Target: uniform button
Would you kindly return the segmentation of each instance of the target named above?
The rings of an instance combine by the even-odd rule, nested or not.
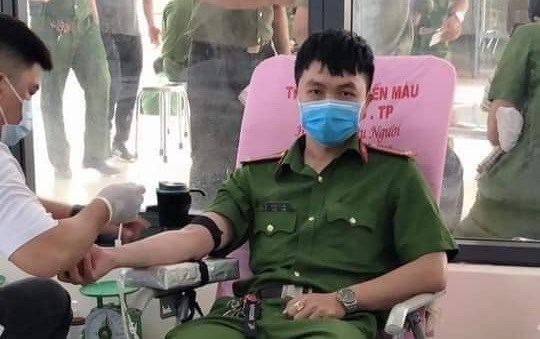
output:
[[[293,274],[295,277],[300,277],[300,273],[298,271],[294,271]]]
[[[316,218],[312,216],[311,215],[308,219],[309,222],[313,222],[315,219]]]
[[[322,183],[323,181],[323,177],[322,176],[318,176],[317,180],[318,180],[319,183]]]
[[[261,12],[258,13],[259,18],[263,18],[263,13]]]
[[[352,225],[356,224],[356,219],[353,217],[352,216],[349,220],[350,224]]]
[[[258,44],[261,44],[262,40],[260,37],[257,39]]]
[[[274,226],[270,224],[266,226],[268,227],[266,228],[269,233],[272,233],[274,230]]]

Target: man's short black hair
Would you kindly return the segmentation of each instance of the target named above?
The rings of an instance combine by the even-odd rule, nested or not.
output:
[[[307,70],[313,62],[318,61],[329,70],[330,74],[334,76],[341,76],[346,72],[354,75],[359,74],[365,75],[367,79],[368,91],[371,87],[375,68],[374,65],[374,56],[371,48],[363,38],[352,32],[341,30],[327,30],[322,32],[313,34],[304,42],[297,55],[295,66],[295,78],[297,85],[305,70]]]
[[[540,0],[529,0],[529,16],[532,22],[533,21],[534,22],[535,21],[535,17],[540,17]]]
[[[51,70],[53,66],[50,53],[41,39],[27,27],[25,23],[15,18],[4,14],[0,14],[0,71],[6,73],[9,71],[13,72],[15,66],[15,71],[20,67],[31,67],[37,63],[45,70]],[[1,69],[9,66],[9,69]]]

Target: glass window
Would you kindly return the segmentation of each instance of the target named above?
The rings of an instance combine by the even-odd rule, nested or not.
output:
[[[194,207],[202,209],[206,206],[227,174],[235,168],[236,151],[243,108],[239,96],[248,84],[252,71],[259,62],[278,53],[291,53],[307,36],[307,0],[294,7],[269,6],[256,9],[231,10],[188,0],[29,0],[30,26],[45,41],[53,56],[54,70],[44,75],[41,91],[34,102],[35,130],[34,140],[36,185],[38,194],[72,203],[89,201],[101,187],[114,182],[133,181],[147,186],[145,204],[155,204],[157,183],[164,180],[187,183],[193,188],[203,189],[208,197],[194,196]]]
[[[508,113],[511,123],[522,115],[526,117],[539,107],[531,104],[534,83],[534,64],[527,59],[527,33],[512,36],[513,28],[529,23],[528,1],[504,0],[355,0],[353,6],[353,30],[366,38],[378,55],[432,55],[449,60],[457,68],[458,82],[453,109],[440,210],[447,225],[459,236],[486,238],[539,238],[540,234],[536,226],[540,216],[538,192],[527,184],[536,182],[532,169],[539,160],[531,158],[535,150],[534,132],[526,128],[514,149],[496,152],[487,137],[487,112],[494,103],[488,102],[489,85],[499,62],[504,64],[489,98],[498,99],[508,99],[507,92],[511,91],[501,78],[511,75],[516,79],[515,88],[523,97],[516,95],[507,106],[513,106],[520,112]],[[502,56],[512,37],[515,41],[511,51]],[[491,154],[493,162],[487,165],[484,160]],[[539,26],[533,34],[540,34]],[[479,164],[485,165],[479,173]],[[529,28],[529,35],[536,28]]]

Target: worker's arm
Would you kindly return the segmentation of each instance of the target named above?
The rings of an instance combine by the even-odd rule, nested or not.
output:
[[[160,37],[161,33],[159,29],[155,24],[154,17],[154,13],[153,0],[143,0],[143,5],[144,13],[148,28],[148,32],[151,43],[155,45],[159,45],[160,41]]]
[[[227,9],[254,9],[269,6],[276,5],[291,6],[295,4],[295,0],[248,0],[250,1],[242,0],[201,0],[201,2]]]
[[[274,15],[274,19],[273,24],[274,36],[273,40],[278,53],[279,54],[291,54],[290,38],[288,17],[286,7],[277,5],[273,5]]]
[[[201,225],[190,224],[180,230],[164,232],[142,240],[117,248],[94,248],[87,260],[86,270],[82,273],[79,267],[73,267],[69,272],[59,275],[60,280],[77,284],[89,283],[97,280],[114,268],[123,267],[145,267],[170,264],[201,259],[208,255],[214,249],[214,241],[209,231]],[[234,233],[231,223],[228,219],[218,214],[209,212],[204,215],[215,221],[216,226],[222,231],[220,249],[225,248],[232,241]]]
[[[64,270],[76,264],[83,256],[94,242],[104,225],[108,222],[109,216],[109,212],[106,205],[102,200],[96,199],[86,206],[82,211],[72,218],[66,218],[58,220],[58,225],[39,235],[20,247],[13,253],[9,259],[18,267],[30,274],[41,277],[51,277]],[[23,224],[18,227],[24,227]]]
[[[12,178],[6,178],[4,187],[6,204],[4,213],[18,213],[22,219],[21,223],[10,226],[19,228],[13,233],[30,239],[19,246],[10,254],[9,259],[18,267],[30,274],[42,277],[51,277],[73,266],[83,257],[94,242],[101,231],[111,224],[127,223],[136,220],[143,200],[144,187],[133,184],[116,184],[110,185],[101,190],[95,199],[73,217],[66,217],[70,214],[66,205],[45,201],[44,207],[52,208],[51,213],[63,218],[57,220],[57,226],[49,228],[32,238],[27,235],[40,230],[39,225],[25,225],[24,222],[40,222],[50,226],[53,218],[30,218],[23,220],[26,214],[40,215],[43,211],[32,204],[33,194],[26,186],[20,185]],[[18,239],[10,234],[6,234],[7,239]]]

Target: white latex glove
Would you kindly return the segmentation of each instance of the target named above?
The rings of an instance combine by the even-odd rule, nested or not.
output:
[[[137,218],[143,199],[143,195],[145,192],[145,187],[131,183],[124,183],[122,184],[113,184],[106,187],[99,192],[96,198],[102,200],[107,206],[109,210],[109,222],[116,223],[127,223],[133,221]]]
[[[500,146],[503,151],[508,152],[515,146],[521,134],[523,126],[523,117],[519,111],[512,107],[500,107],[496,112],[498,134]]]

